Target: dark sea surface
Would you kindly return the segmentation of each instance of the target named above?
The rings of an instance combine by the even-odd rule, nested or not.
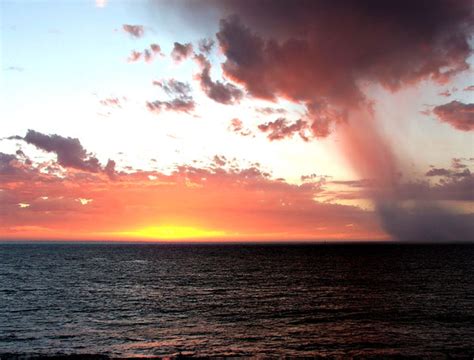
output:
[[[299,357],[312,356],[377,358],[381,357],[474,358],[474,245],[227,245],[63,244],[0,244],[0,354],[104,354],[111,357],[138,356],[214,356]]]

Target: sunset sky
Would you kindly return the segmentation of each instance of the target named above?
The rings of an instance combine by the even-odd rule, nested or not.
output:
[[[473,45],[474,13],[471,1],[309,1],[305,0],[285,1],[183,1],[67,1],[1,1],[0,107],[0,239],[147,240],[355,240],[474,241],[474,103]]]

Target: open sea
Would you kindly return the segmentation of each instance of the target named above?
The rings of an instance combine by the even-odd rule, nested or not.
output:
[[[474,244],[454,245],[367,244],[309,245],[237,245],[99,244],[43,243],[5,244],[0,244],[0,359],[7,359],[25,355],[99,354],[111,357],[170,356],[320,357],[339,358],[474,358]]]

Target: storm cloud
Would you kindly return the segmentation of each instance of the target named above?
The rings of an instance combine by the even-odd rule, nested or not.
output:
[[[229,0],[211,2],[229,16],[222,21],[217,36],[219,44],[227,59],[223,65],[224,74],[234,81],[245,86],[249,93],[255,97],[273,100],[280,96],[308,105],[308,120],[319,137],[329,134],[327,130],[319,131],[320,126],[328,127],[327,123],[317,124],[319,110],[329,107],[341,116],[351,106],[366,101],[359,84],[365,81],[377,83],[393,91],[428,77],[443,84],[452,76],[468,68],[467,58],[471,52],[468,41],[473,28],[473,12],[471,1],[352,1],[348,0],[322,1],[301,0],[291,1],[273,1],[271,7],[263,0],[249,2]],[[326,122],[337,121],[329,117]]]

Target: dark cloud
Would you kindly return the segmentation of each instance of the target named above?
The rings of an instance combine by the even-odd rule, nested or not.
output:
[[[116,168],[115,170],[116,162],[113,160],[109,159],[105,167],[104,168],[104,172],[109,178],[113,180],[116,179],[117,175]]]
[[[185,100],[191,100],[191,86],[187,83],[179,81],[174,79],[171,79],[166,81],[154,81],[153,84],[159,86],[164,90],[167,95],[176,97]]]
[[[226,157],[221,155],[222,156],[216,155],[215,155],[213,159],[213,161],[218,167],[222,167],[226,165],[227,161]]]
[[[434,201],[474,201],[474,177],[468,169],[458,172],[452,171],[445,169],[434,169],[433,174],[427,176],[437,176],[440,178],[438,182],[434,184],[422,181],[399,184],[395,190],[398,198],[404,200],[416,200],[421,202]]]
[[[429,170],[425,175],[429,177],[438,176],[447,176],[451,174],[451,171],[447,169],[441,168],[433,168]]]
[[[264,115],[285,114],[288,112],[285,109],[281,108],[263,107],[261,108],[256,108],[255,111]]]
[[[404,209],[407,205],[416,207],[428,203],[435,205],[438,203],[457,201],[465,202],[468,201],[474,201],[474,177],[470,172],[466,171],[456,173],[444,169],[439,175],[432,175],[437,177],[437,182],[421,180],[410,182],[400,183],[392,188],[392,197],[383,201],[376,196],[381,192],[380,185],[372,179],[352,180],[347,181],[333,180],[328,180],[325,176],[321,177],[325,186],[321,194],[326,198],[330,195],[333,200],[340,200],[375,199],[378,207],[382,207],[386,204],[394,209]],[[341,188],[341,185],[347,187],[347,189]]]
[[[115,162],[111,159],[103,169],[97,158],[85,150],[77,138],[65,137],[56,134],[48,135],[29,129],[25,137],[15,136],[10,138],[24,141],[27,143],[33,145],[39,149],[47,152],[56,154],[57,158],[57,164],[65,168],[72,168],[91,173],[105,173],[111,179],[115,177]],[[56,164],[51,164],[47,166],[52,172],[56,171]],[[31,161],[27,157],[24,164],[31,165]],[[22,157],[26,157],[20,149],[21,153],[17,153]]]
[[[467,168],[467,165],[463,163],[463,159],[464,161],[465,159],[458,158],[454,158],[453,157],[451,166],[455,169],[463,169]]]
[[[46,135],[33,130],[28,130],[27,135],[22,139],[26,142],[33,145],[42,150],[49,152],[56,153],[58,164],[64,167],[69,167],[92,172],[97,172],[101,170],[100,164],[97,158],[88,153],[82,146],[77,138],[64,137],[57,135]]]
[[[19,171],[18,167],[14,165],[17,161],[17,159],[15,155],[8,154],[2,153],[0,151],[0,174],[5,175],[14,175],[18,173]]]
[[[374,181],[369,179],[362,179],[358,180],[335,180],[331,181],[331,184],[342,185],[344,185],[353,188],[359,188],[357,189],[364,188],[372,188],[374,185]]]
[[[317,178],[317,175],[314,173],[313,173],[309,175],[302,175],[300,178],[301,181],[303,182],[308,181],[312,181]]]
[[[193,47],[191,43],[182,44],[175,41],[173,49],[171,53],[171,56],[174,61],[178,63],[186,59],[192,55],[193,53]]]
[[[20,149],[19,149],[14,153],[20,157],[21,157],[25,158],[26,156],[24,152]]]
[[[464,131],[474,131],[474,104],[465,104],[461,102],[457,101],[453,101],[443,105],[437,106],[433,108],[433,113],[438,117],[440,121],[445,122],[449,124],[453,127],[459,130]]]
[[[451,175],[452,178],[460,178],[471,177],[471,173],[469,169],[468,170],[467,168],[460,172],[453,172]]]
[[[139,38],[143,36],[144,32],[143,26],[139,25],[132,25],[124,24],[122,27],[124,31],[131,35],[132,37]]]
[[[165,81],[154,81],[153,84],[161,87],[168,96],[172,97],[172,99],[168,101],[155,101],[146,103],[147,109],[153,112],[158,113],[164,110],[171,111],[189,113],[193,111],[195,107],[195,103],[191,95],[191,88],[189,84],[173,79]]]
[[[243,92],[234,85],[230,83],[223,83],[219,81],[213,81],[210,76],[211,66],[210,62],[201,54],[195,56],[195,60],[201,66],[201,71],[196,77],[200,82],[201,88],[206,94],[210,98],[217,102],[224,104],[234,104],[240,102],[243,96]]]
[[[449,91],[451,90],[446,89],[448,90],[446,90],[442,92],[438,93],[438,95],[446,97],[449,97],[453,94]]]
[[[198,44],[198,47],[201,52],[205,54],[210,54],[215,44],[215,41],[212,39],[201,39]]]
[[[18,158],[23,160],[26,166],[27,165],[31,165],[32,163],[31,159],[20,149],[17,149],[15,153],[18,157]]]
[[[414,206],[409,208],[403,207],[396,203],[386,203],[378,207],[384,227],[387,231],[395,236],[397,240],[416,242],[474,242],[474,214],[460,214],[452,213],[450,210],[429,202],[425,203],[418,203]]]
[[[474,85],[471,85],[463,89],[465,91],[474,91]]]
[[[305,141],[309,140],[305,133],[306,128],[307,130],[307,124],[300,119],[291,124],[284,118],[278,118],[277,120],[263,124],[259,125],[258,128],[263,132],[268,133],[268,139],[273,141],[274,140],[281,140],[286,138],[290,138],[296,133]]]
[[[178,98],[168,101],[154,101],[145,103],[149,111],[156,113],[159,113],[164,110],[171,111],[189,113],[193,111],[195,107],[195,102],[191,100],[184,100]]]
[[[223,66],[224,74],[234,81],[244,85],[252,96],[272,100],[280,96],[309,105],[308,114],[310,119],[316,116],[323,107],[341,111],[342,116],[347,107],[365,101],[364,96],[359,86],[362,81],[378,83],[392,91],[429,77],[443,84],[453,75],[468,68],[466,60],[471,52],[468,41],[473,25],[473,8],[470,1],[377,1],[373,0],[357,1],[344,0],[324,1],[301,0],[272,2],[272,7],[264,0],[251,1],[225,0],[214,3],[229,14],[237,14],[222,21],[217,36],[219,44],[227,59]],[[319,126],[312,127],[319,137],[327,135],[328,124],[323,124],[323,131],[319,131]]]

